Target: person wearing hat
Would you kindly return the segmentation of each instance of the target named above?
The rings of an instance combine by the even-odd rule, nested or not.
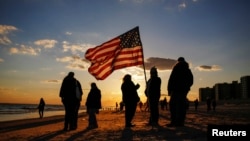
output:
[[[152,126],[158,126],[159,114],[159,108],[158,108],[160,96],[161,94],[161,78],[159,77],[158,76],[157,68],[156,67],[152,67],[150,71],[150,78],[147,82],[147,86],[145,92],[147,99],[148,97],[150,111],[150,115],[149,122],[148,124]]]
[[[173,68],[168,81],[168,85],[167,87],[168,93],[170,97],[169,105],[171,117],[171,121],[169,125],[168,123],[167,126],[184,126],[186,114],[186,98],[191,86],[193,85],[193,75],[190,69],[189,70],[189,65],[185,60],[183,57],[179,57],[177,63]]]

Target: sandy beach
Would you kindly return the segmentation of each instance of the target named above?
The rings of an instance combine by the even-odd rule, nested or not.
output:
[[[88,122],[88,117],[86,113],[79,113],[78,126],[77,130],[63,132],[63,116],[59,116],[47,117],[42,119],[38,118],[34,119],[18,120],[12,121],[0,122],[0,141],[7,141],[11,140],[22,141],[80,141],[89,141],[160,141],[183,140],[187,141],[196,140],[207,141],[207,124],[214,124],[224,125],[237,124],[250,124],[250,102],[242,103],[227,103],[223,102],[217,106],[216,111],[207,112],[205,104],[199,106],[197,111],[194,110],[193,103],[191,103],[187,114],[186,122],[184,127],[167,127],[166,124],[170,122],[170,114],[168,110],[160,110],[160,118],[159,122],[160,126],[152,128],[151,126],[147,126],[149,116],[149,112],[142,112],[138,109],[135,115],[133,122],[137,126],[130,128],[124,128],[124,112],[116,111],[101,111],[97,116],[99,127],[95,129],[89,130],[86,129]]]

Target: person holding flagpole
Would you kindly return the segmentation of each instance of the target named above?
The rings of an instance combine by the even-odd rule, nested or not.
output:
[[[149,101],[150,115],[149,121],[148,125],[154,126],[158,126],[159,114],[159,108],[158,110],[159,101],[161,93],[161,78],[159,77],[158,76],[157,68],[156,67],[152,67],[150,71],[150,78],[147,82],[145,93]]]

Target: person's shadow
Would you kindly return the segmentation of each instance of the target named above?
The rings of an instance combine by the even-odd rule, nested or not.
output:
[[[46,134],[33,138],[31,141],[44,141],[49,140],[61,134],[65,133],[65,131],[61,130],[59,131],[57,131]]]
[[[122,130],[122,134],[120,140],[121,141],[132,141],[133,137],[133,131],[129,128],[124,128],[123,132]]]
[[[76,139],[81,137],[89,131],[90,131],[90,130],[86,128],[86,129],[83,130],[73,135],[66,139],[64,140],[67,141],[72,141]]]

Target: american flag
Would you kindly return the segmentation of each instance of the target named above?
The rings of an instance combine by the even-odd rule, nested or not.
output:
[[[140,41],[139,27],[137,26],[129,31],[96,47],[88,49],[85,54],[85,58],[91,62],[91,66],[88,69],[89,73],[93,75],[97,80],[103,80],[109,76],[114,70],[121,69],[126,67],[135,66],[143,64],[143,53],[141,39]]]

